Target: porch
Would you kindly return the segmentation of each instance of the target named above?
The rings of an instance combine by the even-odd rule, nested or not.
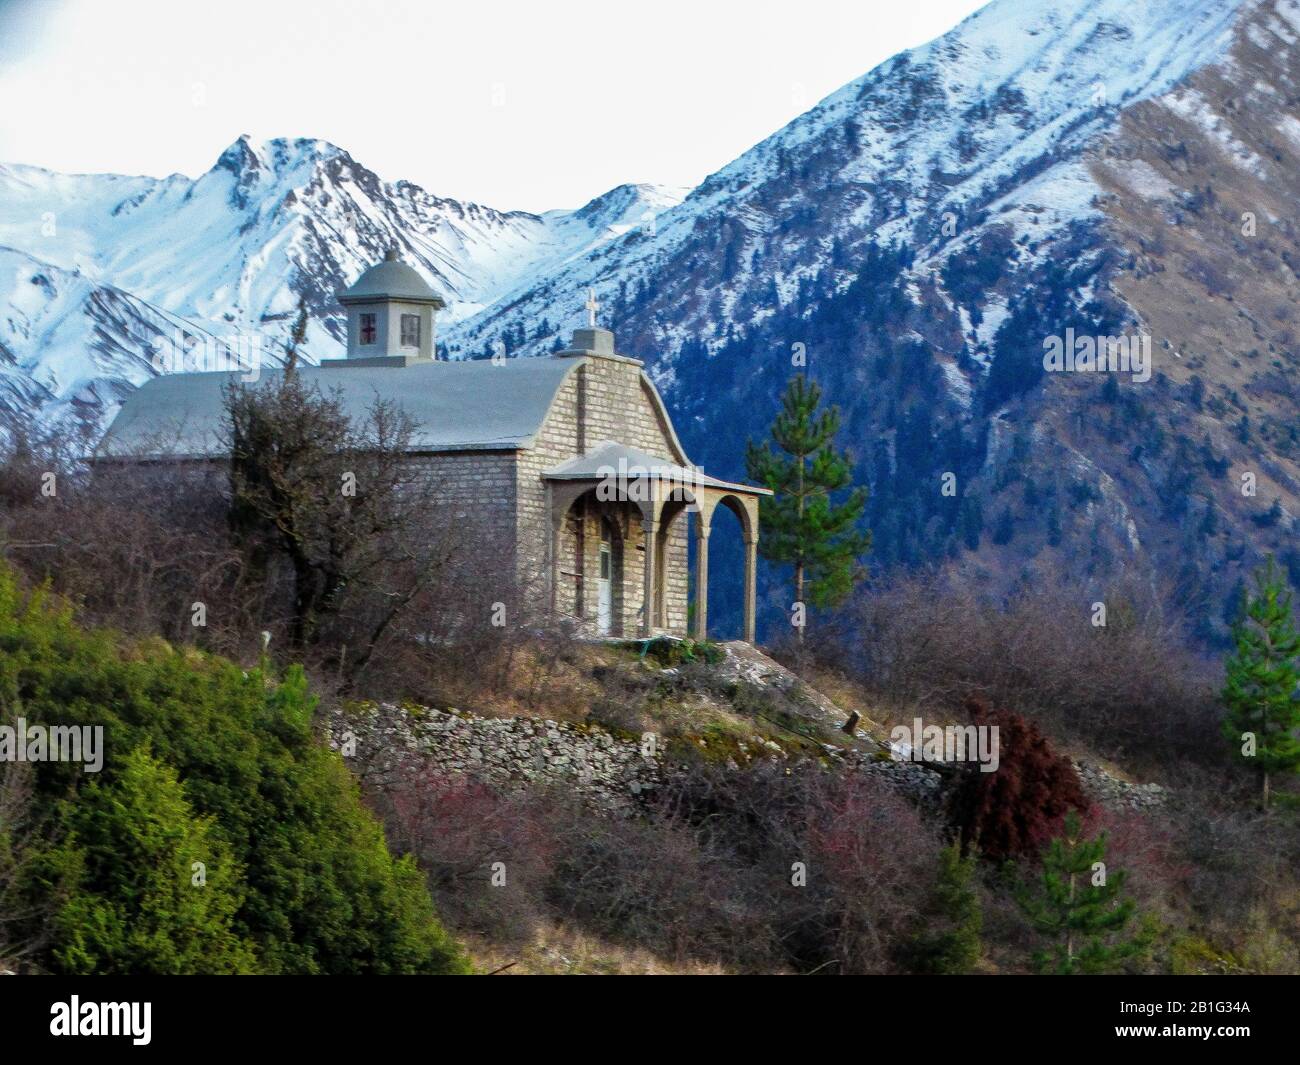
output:
[[[759,498],[769,490],[724,481],[622,445],[606,443],[545,473],[549,520],[548,589],[552,611],[577,617],[598,635],[622,637],[689,634],[699,641],[708,638],[709,544],[713,518],[722,506],[738,518],[744,543],[744,641],[753,644],[755,632],[757,548],[759,531]],[[687,537],[695,537],[693,617],[688,627],[687,590],[689,583]]]

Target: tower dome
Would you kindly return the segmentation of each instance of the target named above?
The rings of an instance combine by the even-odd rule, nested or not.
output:
[[[445,304],[415,269],[400,260],[397,248],[393,247],[386,253],[384,261],[367,268],[353,285],[340,294],[339,301],[346,306],[355,302],[391,299],[413,302],[427,302],[440,310]]]

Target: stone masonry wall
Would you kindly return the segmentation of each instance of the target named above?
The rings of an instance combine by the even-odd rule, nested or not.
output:
[[[596,356],[584,357],[560,388],[534,448],[519,453],[516,488],[519,520],[519,567],[525,578],[544,572],[548,531],[544,471],[612,439],[676,463],[668,427],[656,408],[640,367],[633,362]],[[637,635],[643,606],[644,540],[638,512],[632,506],[622,509],[620,527],[625,530],[621,618],[624,635]],[[665,551],[664,607],[667,630],[684,635],[686,629],[688,601],[688,522],[680,517],[670,528]],[[582,558],[576,556],[577,543],[567,527],[562,530],[561,556],[564,568],[585,574],[582,617],[595,618],[599,539],[599,527],[594,518],[585,527]],[[577,614],[576,579],[563,576],[558,601]]]
[[[661,783],[663,770],[659,757],[646,757],[638,743],[614,737],[601,730],[531,718],[483,718],[463,711],[405,710],[389,704],[379,704],[362,709],[336,713],[331,723],[331,741],[362,780],[377,789],[399,780],[403,754],[416,751],[422,758],[421,771],[475,779],[504,790],[536,783],[562,786],[594,806],[619,813],[633,813],[640,805],[642,796]]]
[[[510,451],[475,452],[475,451],[441,453],[434,456],[415,456],[411,461],[431,479],[441,500],[452,505],[452,519],[462,523],[466,533],[497,557],[483,559],[482,572],[486,578],[498,572],[502,578],[501,601],[508,602],[512,598],[516,543],[515,509],[516,505],[516,455]]]
[[[351,769],[370,786],[380,788],[400,780],[403,761],[411,752],[420,755],[419,773],[475,779],[503,791],[537,784],[564,787],[598,808],[626,815],[637,811],[649,795],[686,768],[665,759],[662,747],[649,748],[596,727],[529,718],[484,718],[464,711],[398,707],[390,703],[336,711],[330,722],[331,745],[343,753]],[[881,758],[880,753],[828,745],[824,745],[825,763],[845,771],[863,773],[934,811],[941,809],[956,776],[924,763]],[[1074,763],[1089,798],[1105,806],[1139,812],[1163,806],[1170,795],[1158,785],[1123,782],[1097,766]],[[788,761],[790,754],[770,741],[754,740],[755,749],[765,757]],[[818,763],[801,758],[787,762],[790,768],[813,772]]]

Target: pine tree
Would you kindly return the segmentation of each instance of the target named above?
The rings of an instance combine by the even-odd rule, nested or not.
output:
[[[1125,872],[1105,870],[1106,834],[1092,840],[1083,838],[1081,819],[1073,812],[1065,818],[1064,835],[1053,839],[1043,856],[1039,892],[1022,887],[1017,900],[1036,932],[1049,939],[1049,945],[1035,955],[1035,963],[1041,973],[1065,975],[1112,973],[1122,961],[1140,955],[1147,945],[1143,936],[1125,936],[1125,931],[1134,913],[1134,903],[1123,896]]]
[[[973,551],[979,548],[984,523],[982,507],[977,497],[968,495],[963,497],[960,516],[963,542],[968,549]]]
[[[1047,523],[1047,540],[1050,546],[1059,546],[1063,537],[1059,500],[1054,494],[1049,509]]]
[[[974,880],[977,859],[973,853],[963,857],[960,844],[955,842],[941,851],[939,871],[930,904],[929,924],[939,926],[937,930],[927,930],[916,937],[913,944],[913,968],[916,972],[931,974],[968,974],[980,958],[983,923],[982,908]]]
[[[999,545],[1007,545],[1014,537],[1014,519],[1009,508],[1004,508],[997,521],[992,537],[993,543]]]
[[[833,441],[840,428],[840,411],[834,406],[820,412],[821,389],[801,373],[791,380],[770,433],[782,453],[774,452],[769,443],[748,445],[747,462],[748,476],[776,494],[763,504],[761,554],[772,563],[793,566],[794,601],[826,609],[840,603],[866,572],[859,559],[870,549],[871,537],[857,528],[868,500],[865,487],[852,488],[852,467],[847,455],[834,449]],[[848,490],[848,496],[836,504],[833,495]],[[803,638],[803,627],[796,629],[800,642]]]
[[[1295,735],[1300,725],[1300,639],[1293,617],[1291,595],[1284,577],[1272,557],[1254,575],[1255,593],[1244,597],[1244,610],[1234,629],[1235,650],[1225,664],[1226,680],[1222,695],[1226,708],[1224,735],[1261,774],[1263,806],[1269,806],[1271,776],[1300,770],[1300,742]]]

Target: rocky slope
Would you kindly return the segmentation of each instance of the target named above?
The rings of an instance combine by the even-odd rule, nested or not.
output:
[[[400,788],[411,774],[470,778],[504,792],[536,785],[561,787],[597,811],[624,816],[636,814],[668,780],[697,769],[699,761],[718,763],[734,771],[757,762],[776,760],[809,772],[819,766],[835,771],[867,774],[938,815],[956,778],[955,769],[915,760],[888,748],[888,730],[866,719],[851,737],[841,729],[849,712],[770,658],[739,642],[721,645],[725,658],[714,666],[700,665],[676,693],[683,705],[663,709],[676,718],[672,736],[650,727],[637,735],[593,720],[561,721],[525,716],[492,717],[457,708],[442,709],[385,703],[360,703],[337,708],[329,721],[330,741],[368,789]],[[1092,800],[1108,807],[1143,810],[1164,804],[1169,793],[1157,783],[1136,784],[1089,762],[1074,761],[1083,787]],[[770,716],[753,714],[752,705],[770,700],[786,710],[786,725],[773,730]],[[604,697],[619,698],[618,669],[597,673],[607,686]],[[622,668],[653,677],[660,667],[643,661],[621,663]],[[680,670],[668,667],[660,672],[676,677]]]

